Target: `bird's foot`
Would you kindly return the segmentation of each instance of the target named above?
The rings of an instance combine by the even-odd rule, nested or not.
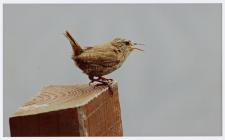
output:
[[[91,84],[95,82],[94,80],[93,80],[89,82],[89,86],[91,86]]]
[[[99,77],[99,80],[103,81],[112,82],[113,80],[114,79],[110,79],[103,77]]]
[[[102,81],[97,81],[100,83],[95,84],[95,87],[102,86],[106,86],[107,85],[108,87],[109,83]]]
[[[113,91],[111,86],[113,79],[109,79],[102,77],[89,76],[89,78],[91,81],[89,83],[89,87],[92,83],[97,82],[99,82],[93,86],[95,87],[93,88],[100,86],[107,86],[109,89],[111,96],[113,93]]]
[[[94,76],[89,76],[89,79],[92,81],[89,82],[89,86],[92,86],[90,85],[96,81],[97,82],[100,80],[99,77],[95,78]]]

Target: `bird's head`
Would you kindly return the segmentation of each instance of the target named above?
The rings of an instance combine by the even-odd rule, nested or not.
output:
[[[134,46],[139,45],[144,45],[142,44],[141,44],[133,42],[130,40],[125,39],[121,38],[116,38],[112,40],[111,44],[116,47],[116,48],[121,49],[125,51],[132,52],[134,50],[136,50],[143,51],[143,50]]]

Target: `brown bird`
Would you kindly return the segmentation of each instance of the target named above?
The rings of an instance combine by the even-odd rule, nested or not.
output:
[[[144,50],[135,47],[135,45],[144,45],[142,44],[135,43],[129,40],[121,38],[116,38],[111,41],[106,42],[92,47],[82,47],[71,35],[67,30],[64,35],[68,38],[73,50],[73,54],[72,58],[77,66],[86,74],[87,74],[90,80],[92,81],[88,84],[90,84],[96,81],[100,83],[96,85],[108,85],[110,89],[109,82],[113,80],[102,77],[105,75],[109,74],[114,71],[121,67],[121,66],[126,59],[129,54],[134,50],[138,50],[142,51]]]

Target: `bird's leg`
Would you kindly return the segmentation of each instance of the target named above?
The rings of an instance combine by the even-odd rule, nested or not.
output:
[[[93,82],[97,81],[98,82],[99,81],[99,77],[98,76],[96,80],[94,77],[96,76],[89,76],[91,75],[88,76],[91,81],[89,83],[89,87]]]
[[[112,79],[108,79],[104,77],[99,77],[100,80],[101,78],[101,80],[109,82],[109,81],[112,82],[114,80]]]
[[[111,85],[112,84],[108,81],[113,81],[113,79],[108,79],[103,77],[99,77],[98,81],[97,79],[96,81],[100,82],[94,86],[107,86],[109,90],[111,95],[113,95],[113,91]]]
[[[94,82],[97,81],[95,82],[100,82],[98,84],[94,85],[94,87],[103,86],[107,86],[108,87],[111,94],[112,95],[113,95],[113,91],[111,86],[111,82],[110,84],[109,81],[113,81],[113,79],[107,79],[103,77],[93,76],[89,76],[89,78],[91,81],[90,80],[89,85]],[[98,78],[95,78],[96,77]]]

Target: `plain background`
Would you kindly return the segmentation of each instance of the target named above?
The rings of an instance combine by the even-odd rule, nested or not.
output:
[[[222,135],[222,129],[222,58],[222,13],[221,4],[154,4],[138,5],[134,4],[114,5],[77,5],[73,4],[57,5],[25,5],[21,4],[15,5],[9,4],[3,6],[4,30],[4,98],[4,136],[10,136],[8,118],[20,106],[31,97],[37,93],[42,87],[51,84],[68,84],[85,83],[89,82],[88,78],[79,69],[75,67],[71,58],[72,51],[68,41],[63,35],[64,30],[69,30],[80,43],[80,44],[89,46],[113,39],[115,37],[123,37],[145,44],[142,48],[146,51],[142,52],[133,52],[121,68],[108,76],[118,81],[122,114],[123,127],[125,136],[177,136]]]

